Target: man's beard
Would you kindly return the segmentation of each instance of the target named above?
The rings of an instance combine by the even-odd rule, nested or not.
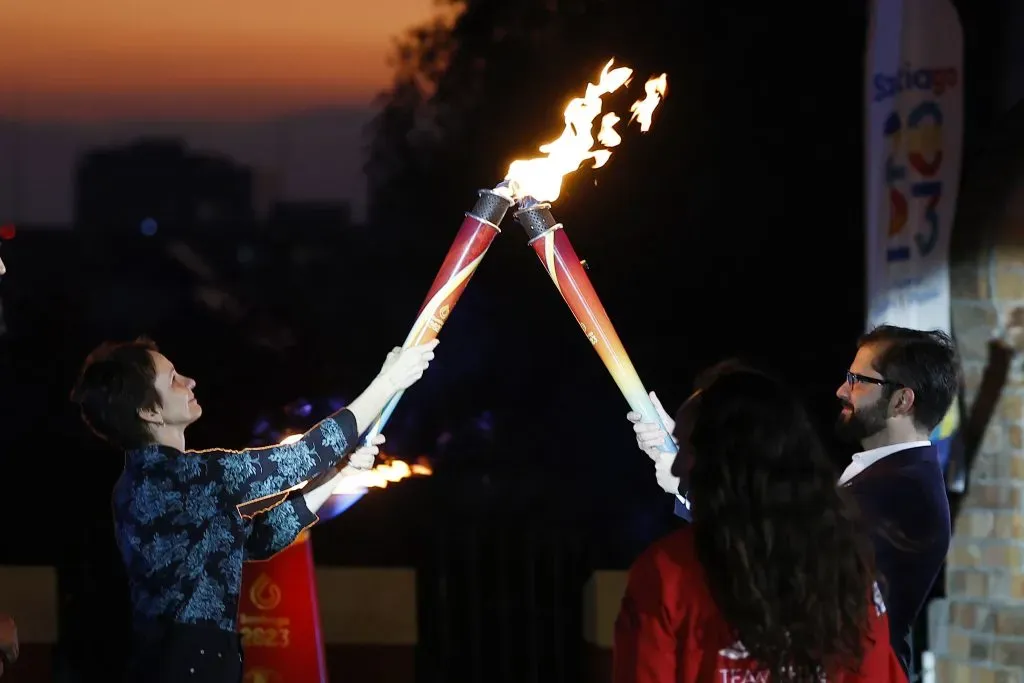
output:
[[[849,403],[843,401],[843,407],[852,409],[847,415],[841,412],[836,422],[836,433],[841,439],[854,443],[859,443],[864,439],[874,435],[885,429],[886,425],[888,402],[880,398],[872,405],[856,409]]]

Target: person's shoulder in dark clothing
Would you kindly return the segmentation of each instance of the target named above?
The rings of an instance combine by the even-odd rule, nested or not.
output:
[[[951,532],[950,510],[944,479],[934,446],[909,449],[892,454],[869,467],[851,481],[849,487],[871,531],[882,529],[883,535],[891,535],[892,545],[901,549],[922,552],[941,549],[943,558],[948,548]]]
[[[906,667],[910,653],[907,637],[926,601],[948,552],[951,538],[950,509],[944,480],[935,447],[931,446],[899,451],[877,462],[852,479],[847,488],[858,504],[873,541],[875,560],[889,613],[890,631],[894,648]]]

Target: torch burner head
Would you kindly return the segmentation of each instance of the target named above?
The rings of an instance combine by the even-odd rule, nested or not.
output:
[[[498,228],[513,203],[512,199],[506,196],[501,185],[493,190],[487,189],[478,191],[478,199],[469,215]]]
[[[514,218],[526,231],[528,238],[528,242],[532,242],[548,232],[561,227],[551,212],[551,204],[544,202],[537,202],[533,197],[524,197],[519,203],[520,209],[514,213]]]

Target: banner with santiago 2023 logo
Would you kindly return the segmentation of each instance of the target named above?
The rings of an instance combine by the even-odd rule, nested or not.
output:
[[[951,0],[872,0],[866,66],[866,132],[865,145],[867,329],[885,323],[920,329],[950,329],[949,247],[959,189],[963,131],[963,35],[960,21]],[[939,445],[944,467],[948,461],[951,443],[959,427],[959,407],[956,402],[931,438]]]

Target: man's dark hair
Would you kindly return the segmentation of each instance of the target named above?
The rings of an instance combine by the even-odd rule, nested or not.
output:
[[[157,351],[157,345],[147,338],[142,337],[130,342],[104,342],[86,358],[70,399],[79,405],[83,421],[98,436],[118,448],[127,449],[140,448],[152,442],[152,436],[146,424],[139,416],[139,410],[157,408],[161,403],[154,385],[156,371],[151,353]]]
[[[949,335],[940,330],[924,331],[883,324],[860,337],[857,349],[869,344],[879,347],[874,369],[885,379],[914,391],[913,420],[919,427],[932,430],[941,422],[957,394],[960,382],[960,364],[955,344]],[[886,396],[890,396],[898,387],[892,385],[885,385]]]

